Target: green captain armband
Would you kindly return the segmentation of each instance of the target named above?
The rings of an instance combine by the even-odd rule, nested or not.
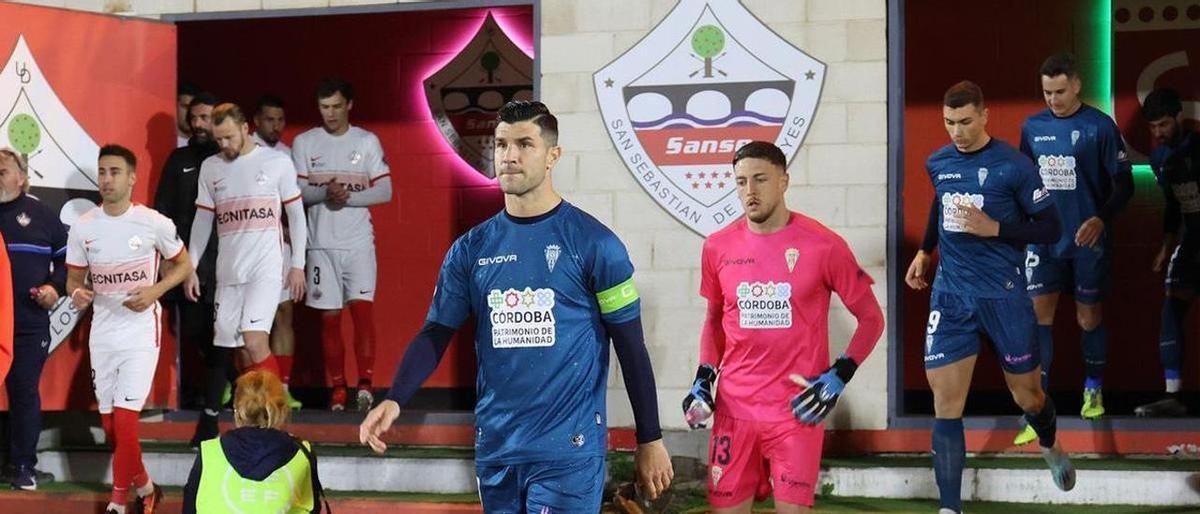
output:
[[[610,288],[600,292],[596,295],[599,305],[601,314],[608,314],[619,310],[635,302],[640,298],[633,281],[632,277]]]

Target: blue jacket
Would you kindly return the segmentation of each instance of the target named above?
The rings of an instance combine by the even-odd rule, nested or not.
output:
[[[31,298],[30,290],[47,284],[52,285],[62,297],[65,293],[66,271],[65,262],[67,230],[60,220],[59,215],[37,199],[26,194],[22,194],[14,200],[0,204],[0,229],[5,241],[12,271],[14,332],[18,334],[46,334],[49,329],[49,314]]]

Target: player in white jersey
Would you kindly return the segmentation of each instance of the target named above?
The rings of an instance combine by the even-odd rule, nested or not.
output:
[[[373,405],[372,383],[375,337],[373,318],[373,299],[376,286],[376,258],[372,223],[368,207],[390,201],[392,190],[390,175],[378,138],[372,133],[348,124],[354,98],[352,86],[341,79],[324,79],[318,87],[317,98],[323,124],[300,135],[294,141],[293,156],[304,193],[304,202],[308,209],[308,291],[306,305],[322,311],[322,343],[327,376],[333,385],[331,404],[332,410],[344,410],[347,394],[341,333],[341,310],[348,305],[355,328],[355,350],[358,373],[357,408],[364,411]]]
[[[162,490],[151,481],[142,462],[138,436],[139,414],[149,394],[158,359],[161,328],[161,308],[157,299],[191,274],[192,264],[171,220],[146,206],[131,204],[132,189],[137,180],[135,155],[127,149],[114,144],[100,148],[97,173],[102,205],[82,215],[69,231],[66,261],[68,268],[67,289],[76,308],[94,307],[89,346],[93,385],[106,438],[115,451],[112,465],[113,489],[105,514],[124,514],[129,486],[134,485],[137,495],[136,512],[153,513],[162,497]],[[159,276],[160,259],[166,259],[161,280]],[[90,286],[84,281],[90,275]]]
[[[290,292],[286,286],[281,291],[279,302],[270,336],[270,347],[279,367],[281,379],[289,405],[292,409],[298,409],[303,406],[289,394],[288,389],[294,354],[293,303]],[[255,129],[251,140],[260,147],[277,151],[291,159],[292,151],[281,139],[286,120],[282,99],[274,95],[268,94],[260,97],[257,102],[254,118]],[[285,230],[285,238],[283,247],[285,263],[289,263],[291,256],[291,243]]]
[[[208,242],[214,216],[217,222],[218,248],[216,275],[214,346],[221,348],[241,348],[248,365],[244,372],[262,368],[279,375],[277,362],[270,351],[268,339],[278,302],[280,289],[285,283],[296,301],[303,296],[306,223],[292,163],[280,153],[259,147],[250,140],[247,120],[237,106],[229,103],[216,106],[212,114],[214,135],[221,152],[206,159],[201,166],[196,204],[198,209],[192,228],[189,247],[195,252],[203,251]],[[285,209],[291,237],[296,248],[284,278],[282,213]],[[216,417],[205,412],[196,430],[209,429],[206,435],[216,436]],[[191,299],[199,295],[198,279],[193,272],[185,286],[185,292]]]

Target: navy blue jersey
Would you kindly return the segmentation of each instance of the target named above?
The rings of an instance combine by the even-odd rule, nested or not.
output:
[[[1109,116],[1085,103],[1072,115],[1060,118],[1047,109],[1029,117],[1023,125],[1020,147],[1022,152],[1036,164],[1043,183],[1050,192],[1058,209],[1062,226],[1062,237],[1050,249],[1051,257],[1072,258],[1076,249],[1075,234],[1084,221],[1099,214],[1101,208],[1112,193],[1112,176],[1118,173],[1121,162],[1126,159],[1124,145],[1119,129]],[[1101,235],[1102,244],[1108,244],[1107,238]]]
[[[33,333],[46,334],[49,326],[49,313],[31,298],[29,290],[47,284],[53,285],[62,296],[65,285],[65,260],[67,232],[57,213],[35,198],[23,194],[12,201],[0,204],[0,231],[3,235],[11,263],[14,312],[14,331],[19,334]]]
[[[983,298],[999,298],[1025,296],[1026,280],[1023,269],[1025,256],[1024,247],[992,238],[982,238],[965,232],[960,207],[973,204],[999,223],[1023,222],[1033,214],[1053,205],[1054,201],[1031,162],[1010,145],[993,138],[983,148],[971,153],[962,153],[952,144],[941,148],[929,157],[926,166],[940,204],[939,225],[940,259],[933,287],[937,291]]]
[[[607,448],[606,401],[609,349],[604,323],[624,323],[640,316],[640,303],[632,282],[633,267],[624,246],[609,228],[565,201],[545,216],[526,220],[509,217],[504,211],[470,230],[453,244],[442,266],[427,320],[457,329],[472,313],[476,316],[477,395],[476,414],[476,463],[505,465],[604,456]]]

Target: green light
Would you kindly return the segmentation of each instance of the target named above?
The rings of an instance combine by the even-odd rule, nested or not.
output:
[[[1112,0],[1097,0],[1095,4],[1094,21],[1094,27],[1097,32],[1096,36],[1095,63],[1094,75],[1101,78],[1098,82],[1096,92],[1098,103],[1096,107],[1112,116],[1115,116],[1114,109],[1113,86],[1113,49]]]
[[[1132,166],[1132,173],[1135,175],[1144,174],[1149,175],[1153,175],[1153,170],[1149,164],[1138,164]]]

